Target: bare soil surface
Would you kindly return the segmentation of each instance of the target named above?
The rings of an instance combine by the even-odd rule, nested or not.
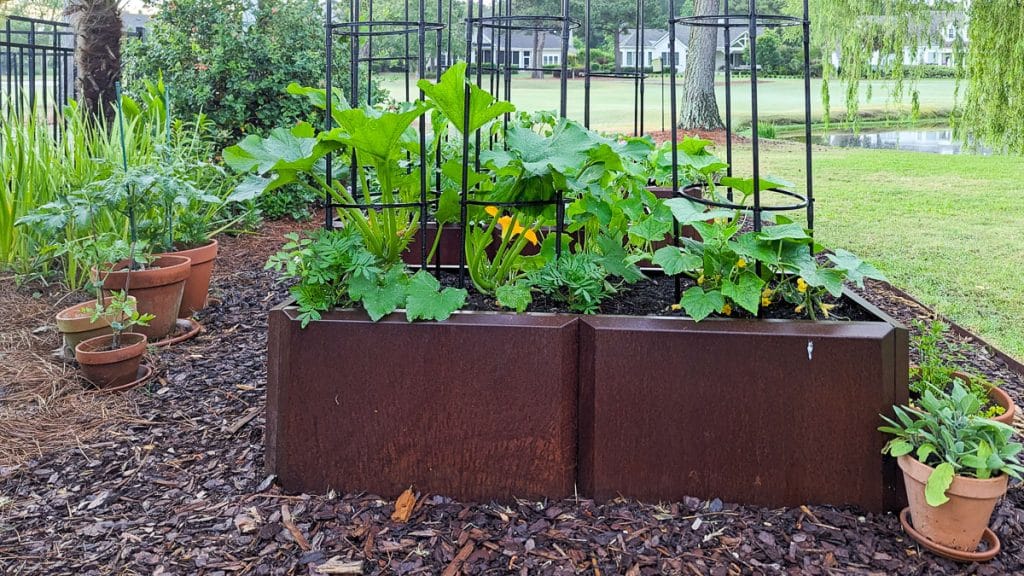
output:
[[[436,494],[419,494],[408,522],[392,521],[395,502],[370,494],[282,494],[264,468],[263,450],[267,311],[287,296],[262,265],[293,224],[273,222],[254,235],[223,239],[212,291],[221,301],[198,316],[206,331],[193,340],[151,353],[149,360],[157,375],[148,385],[116,396],[118,407],[97,406],[89,419],[75,421],[84,434],[75,442],[75,427],[64,431],[62,443],[45,443],[0,468],[0,573],[5,574],[529,574],[713,574],[1024,574],[1024,492],[1016,482],[993,515],[992,528],[1002,540],[1003,553],[986,565],[958,565],[918,548],[901,530],[897,517],[828,506],[770,509],[689,498],[672,503],[596,502],[584,499],[503,504],[457,502]],[[1001,383],[1019,404],[1024,398],[1024,378],[969,338],[955,338],[967,364]],[[870,283],[863,295],[898,319],[929,318],[932,312],[906,300],[881,283]],[[78,387],[65,365],[43,353],[52,340],[26,346],[62,380],[53,386]],[[38,314],[49,314],[60,292],[43,291]],[[33,330],[50,317],[25,320],[6,330]],[[0,394],[0,407],[27,399]],[[11,431],[0,424],[0,445],[11,441]],[[21,437],[33,431],[31,421],[22,424]],[[103,410],[116,408],[118,415],[104,420]],[[13,381],[0,382],[0,391],[12,387]],[[84,433],[99,421],[99,432]]]

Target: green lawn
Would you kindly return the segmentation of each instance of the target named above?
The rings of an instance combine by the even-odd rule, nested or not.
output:
[[[816,203],[816,235],[826,246],[847,248],[877,265],[892,282],[1015,357],[1024,360],[1024,214],[1019,195],[1024,165],[1019,157],[949,156],[912,152],[815,147],[813,161]],[[802,146],[774,143],[762,151],[762,171],[798,182],[804,181]],[[749,155],[738,154],[735,162],[742,171],[744,162],[749,166]]]
[[[614,79],[593,79],[591,91],[591,127],[598,130],[630,132],[634,129],[634,81]],[[759,115],[761,119],[781,124],[802,121],[804,104],[803,81],[795,79],[775,79],[758,82]],[[514,77],[512,84],[512,101],[519,109],[531,111],[558,108],[560,83],[557,79],[532,80],[523,75]],[[946,115],[953,106],[954,80],[922,80],[918,86],[922,114],[936,113]],[[900,109],[909,109],[909,96],[906,106],[897,106],[888,100],[890,82],[875,82],[871,90],[872,98],[867,99],[867,83],[861,86],[861,112],[872,115],[898,115]],[[645,130],[660,130],[662,126],[662,83],[660,78],[649,78],[646,84],[644,103]],[[750,118],[750,82],[745,80],[735,80],[732,93],[734,121],[747,123]],[[579,120],[583,119],[584,85],[583,79],[572,79],[568,85],[568,116]],[[834,81],[831,85],[832,118],[839,119],[845,112],[845,85]],[[404,76],[389,74],[380,77],[383,87],[402,100],[405,94]],[[811,90],[812,116],[816,121],[821,118],[821,80],[813,80]],[[666,79],[664,112],[665,126],[669,127],[669,87]],[[720,106],[724,114],[724,86],[717,87]]]

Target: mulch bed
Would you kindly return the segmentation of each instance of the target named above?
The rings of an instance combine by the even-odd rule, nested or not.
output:
[[[693,499],[661,504],[616,501],[600,504],[586,499],[504,504],[460,503],[435,494],[419,494],[409,523],[392,522],[395,503],[370,494],[282,495],[264,470],[263,447],[267,311],[287,294],[261,266],[289,224],[274,224],[251,236],[223,239],[214,285],[221,302],[199,316],[206,329],[197,339],[158,351],[151,359],[158,376],[147,386],[127,393],[137,406],[137,416],[111,424],[105,434],[66,448],[45,452],[14,467],[0,468],[0,574],[360,574],[777,574],[1007,574],[1024,572],[1024,491],[1016,484],[998,507],[991,523],[1005,549],[995,560],[982,566],[958,565],[921,550],[903,534],[896,516],[864,514],[855,509],[813,506],[790,509],[769,509]],[[1019,404],[1024,397],[1024,379],[977,345],[964,339],[965,357],[977,370],[1002,381]],[[904,322],[932,314],[876,282],[863,292],[867,298]]]

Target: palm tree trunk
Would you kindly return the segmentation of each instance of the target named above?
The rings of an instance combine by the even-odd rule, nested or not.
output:
[[[118,0],[70,0],[66,12],[70,17],[75,36],[75,61],[78,73],[77,87],[80,101],[84,109],[94,117],[109,122],[113,120],[116,108],[116,96],[115,83],[120,79],[122,23]]]
[[[715,95],[715,61],[717,36],[716,29],[712,27],[695,27],[690,27],[690,35],[683,84],[683,96],[679,124],[679,128],[690,129],[716,130],[724,128],[719,112]],[[713,15],[719,13],[719,0],[694,0],[694,15]]]

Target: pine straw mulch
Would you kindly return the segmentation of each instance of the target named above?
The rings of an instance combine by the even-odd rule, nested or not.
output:
[[[9,279],[0,283],[0,326],[4,327],[0,335],[0,476],[31,459],[79,445],[133,418],[135,413],[131,396],[113,395],[99,395],[83,386],[73,366],[59,361],[54,356],[54,351],[60,346],[60,337],[52,324],[54,316],[68,298],[52,298],[63,291],[56,288],[49,289],[50,298],[34,296],[25,290],[18,290]]]
[[[910,542],[892,514],[866,514],[849,507],[814,506],[771,509],[690,498],[663,504],[618,500],[602,504],[587,499],[539,502],[463,503],[435,494],[419,494],[408,523],[393,522],[395,502],[370,494],[283,495],[264,470],[263,449],[267,310],[282,300],[286,291],[261,269],[266,255],[277,247],[284,226],[270,226],[257,236],[224,239],[213,288],[223,301],[199,316],[207,331],[194,340],[161,351],[153,359],[158,377],[148,386],[122,395],[135,401],[138,415],[106,428],[104,435],[72,446],[55,446],[0,474],[0,574],[444,574],[732,575],[737,574],[1024,574],[1024,490],[1016,484],[996,509],[991,525],[1005,545],[1000,556],[986,565],[959,565],[935,557]],[[1024,399],[1024,379],[966,339],[968,359],[984,372],[1001,379],[1018,402]],[[882,285],[871,285],[865,293],[879,305],[904,320],[930,314],[897,299]],[[31,333],[37,322],[24,323]]]

